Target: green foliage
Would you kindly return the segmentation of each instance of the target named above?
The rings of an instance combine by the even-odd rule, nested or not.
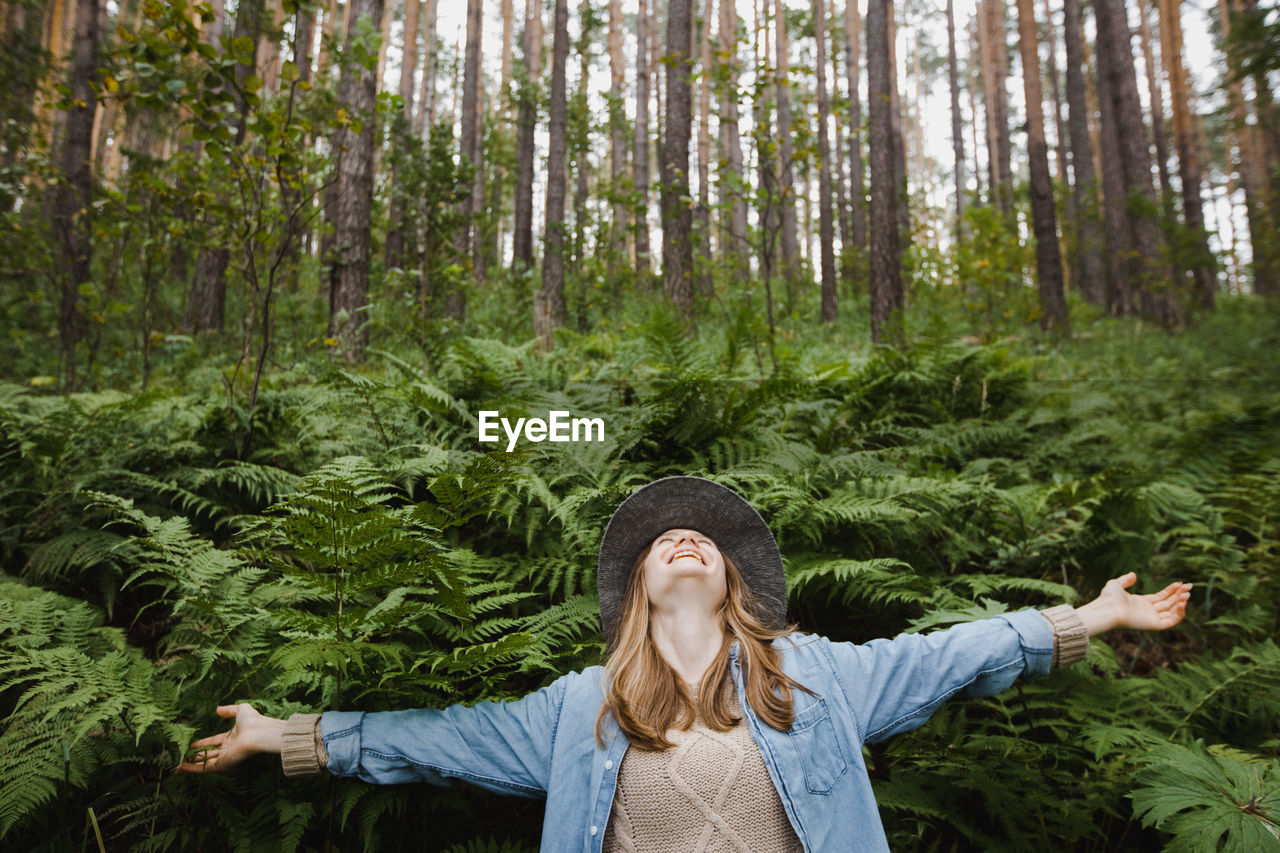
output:
[[[1135,814],[1147,825],[1153,825],[1175,836],[1166,851],[1270,850],[1280,849],[1280,815],[1275,804],[1280,794],[1280,763],[1216,744],[1206,749],[1201,740],[1189,746],[1167,745],[1148,754],[1145,769],[1134,776],[1137,786],[1131,794]]]
[[[627,317],[630,334],[564,332],[554,353],[539,355],[531,341],[437,335],[428,348],[372,351],[370,366],[343,369],[315,355],[265,376],[253,440],[247,445],[216,368],[193,368],[180,388],[160,377],[149,392],[47,396],[32,386],[0,385],[0,551],[6,576],[0,632],[0,712],[6,719],[0,804],[6,846],[68,841],[91,806],[109,845],[153,850],[241,847],[279,838],[286,849],[383,848],[433,832],[443,848],[486,849],[536,844],[540,815],[464,788],[373,788],[354,780],[283,780],[274,766],[210,779],[168,774],[191,736],[226,729],[212,706],[246,700],[272,716],[342,707],[372,710],[514,698],[602,659],[594,570],[599,537],[612,509],[633,487],[664,474],[698,473],[740,490],[778,533],[791,589],[791,615],[804,629],[856,642],[1091,596],[1106,579],[1134,568],[1149,592],[1178,577],[1197,584],[1187,627],[1155,636],[1118,632],[1092,644],[1089,662],[991,698],[946,703],[927,726],[867,750],[868,763],[894,849],[1103,847],[1183,842],[1182,814],[1227,815],[1211,792],[1134,816],[1123,804],[1153,791],[1195,789],[1170,762],[1147,759],[1200,741],[1223,745],[1214,761],[1275,763],[1280,651],[1276,646],[1280,401],[1268,387],[1232,378],[1261,368],[1273,322],[1229,301],[1201,330],[1175,340],[1105,332],[1047,359],[1030,345],[965,346],[936,335],[901,350],[841,351],[829,340],[778,337],[776,372],[744,343],[689,336],[668,310]],[[477,410],[530,417],[558,408],[606,420],[603,443],[520,444],[514,454],[476,441]],[[1241,343],[1224,349],[1223,327],[1235,329]]]

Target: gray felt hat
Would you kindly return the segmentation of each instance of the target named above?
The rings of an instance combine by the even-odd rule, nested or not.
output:
[[[661,533],[674,528],[694,529],[711,538],[720,551],[731,558],[757,602],[757,617],[771,628],[784,626],[787,600],[786,580],[777,542],[763,519],[745,499],[729,488],[700,477],[676,476],[655,480],[632,493],[612,515],[601,542],[598,565],[598,593],[603,631],[609,648],[613,648],[627,584],[636,559]]]

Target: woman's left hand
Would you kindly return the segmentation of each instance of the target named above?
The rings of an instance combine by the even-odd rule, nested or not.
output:
[[[1107,582],[1098,598],[1077,609],[1091,636],[1113,628],[1128,628],[1142,630],[1163,630],[1177,625],[1184,618],[1192,584],[1173,582],[1157,593],[1137,596],[1126,591],[1137,581],[1137,573],[1131,572]]]

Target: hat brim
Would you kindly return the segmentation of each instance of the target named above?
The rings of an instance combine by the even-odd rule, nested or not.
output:
[[[774,536],[757,511],[737,492],[703,477],[677,476],[656,480],[635,491],[614,511],[601,541],[598,565],[598,591],[603,633],[612,650],[627,585],[637,557],[663,532],[677,527],[696,530],[711,538],[719,549],[733,561],[756,601],[758,618],[769,627],[781,628],[785,623],[787,592],[781,556]]]

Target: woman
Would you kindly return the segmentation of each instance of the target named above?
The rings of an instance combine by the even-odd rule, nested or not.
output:
[[[909,634],[859,645],[796,632],[785,623],[786,584],[776,540],[756,511],[734,491],[699,477],[671,477],[636,490],[615,512],[604,534],[599,555],[598,593],[609,654],[606,665],[572,673],[515,702],[374,713],[295,714],[287,721],[264,717],[247,704],[218,707],[218,715],[236,719],[231,731],[192,743],[207,752],[177,768],[184,773],[228,770],[255,752],[280,753],[286,775],[326,771],[378,783],[467,781],[498,792],[547,798],[542,841],[543,850],[887,851],[888,847],[862,756],[862,745],[920,726],[951,695],[986,696],[1083,658],[1089,637],[1115,627],[1162,630],[1182,620],[1191,585],[1175,582],[1154,595],[1134,596],[1124,590],[1136,580],[1134,573],[1109,581],[1098,599],[1086,605],[1015,612],[925,635]]]

